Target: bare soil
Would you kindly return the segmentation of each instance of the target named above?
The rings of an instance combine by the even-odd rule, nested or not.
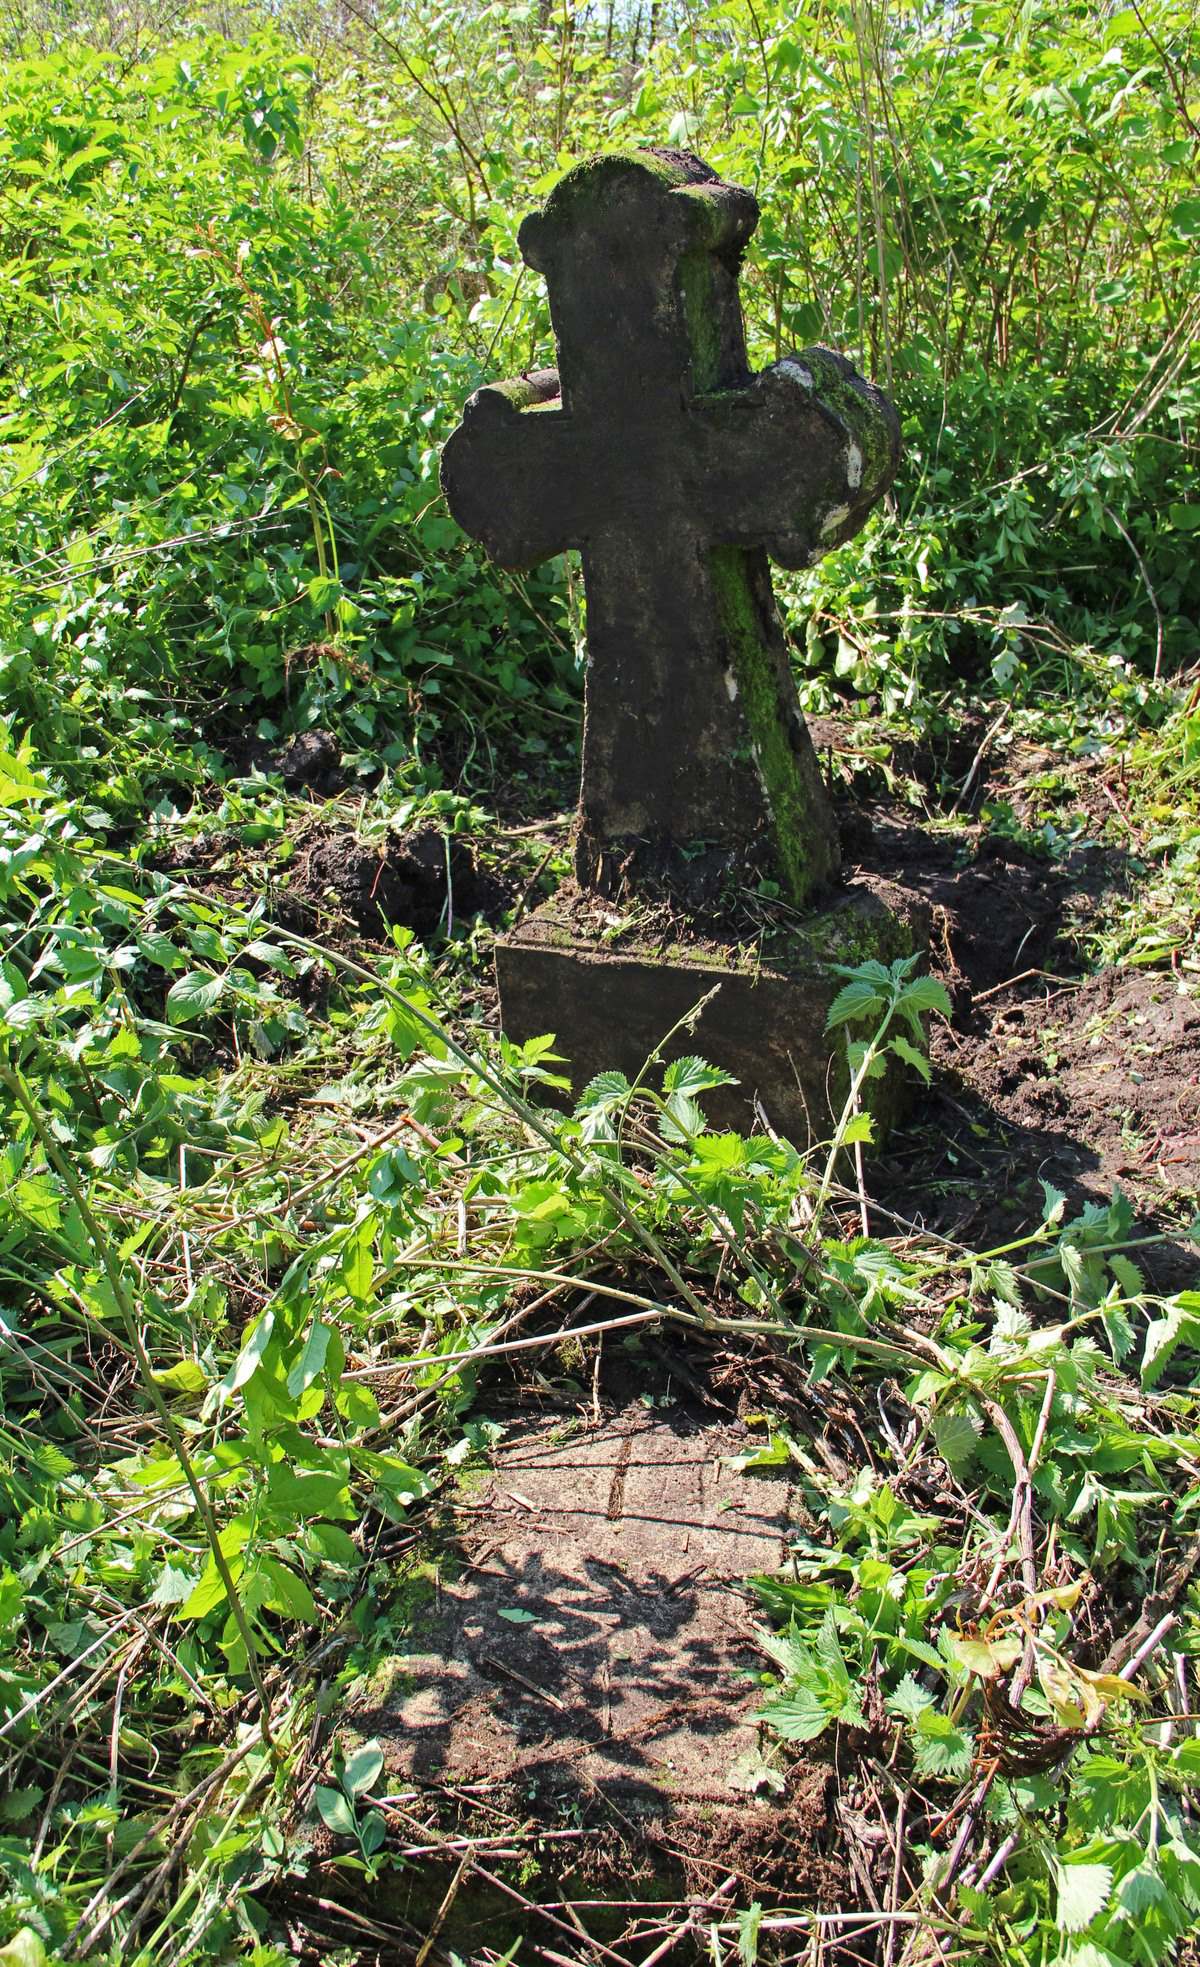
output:
[[[268,917],[293,931],[339,942],[387,943],[394,927],[409,928],[423,940],[481,914],[497,921],[512,898],[503,880],[480,867],[469,843],[430,827],[366,842],[355,834],[349,818],[332,805],[306,819],[295,837],[292,858],[277,864],[264,864],[260,849],[247,850],[234,836],[220,832],[193,835],[163,847],[148,863],[159,872],[185,872],[212,894],[228,893],[244,900],[249,889],[264,894]]]
[[[931,1031],[934,1085],[919,1097],[874,1167],[872,1186],[881,1201],[909,1219],[983,1248],[1006,1239],[1041,1219],[1045,1181],[1065,1193],[1072,1213],[1123,1188],[1141,1212],[1144,1228],[1168,1233],[1192,1218],[1200,1191],[1200,975],[1189,969],[1090,968],[1087,934],[1125,894],[1137,871],[1121,848],[1084,844],[1052,860],[994,833],[940,834],[886,810],[875,816],[863,861],[914,887],[932,905],[934,929],[931,965],[950,991],[954,1018]],[[1157,1249],[1148,1266],[1152,1281],[1165,1291],[1196,1278],[1195,1246],[1172,1240]]]

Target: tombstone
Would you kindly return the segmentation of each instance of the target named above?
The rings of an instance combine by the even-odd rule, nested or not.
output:
[[[920,921],[903,895],[879,883],[841,882],[837,828],[799,704],[772,592],[767,556],[798,569],[854,535],[891,481],[900,451],[897,419],[889,402],[836,352],[815,347],[750,373],[738,294],[739,266],[759,216],[756,199],[683,151],[651,150],[606,154],[570,170],[518,234],[524,260],[546,278],[560,367],[477,390],[443,453],[442,482],[451,513],[503,568],[528,568],[571,547],[580,549],[587,606],[587,676],[574,880],[503,939],[496,952],[503,1027],[515,1041],[553,1031],[569,1055],[576,1092],[601,1068],[635,1073],[703,998],[704,1009],[661,1055],[698,1051],[736,1075],[739,1085],[707,1105],[719,1123],[747,1127],[755,1100],[777,1127],[802,1141],[825,1132],[840,1070],[824,1033],[825,1011],[841,980],[829,966],[910,953],[920,940]]]
[[[814,1744],[801,1764],[787,1766],[756,1719],[766,1658],[754,1635],[760,1607],[749,1579],[784,1566],[798,1496],[789,1467],[746,1468],[763,1436],[671,1380],[649,1356],[610,1347],[603,1360],[604,1420],[582,1426],[578,1399],[565,1387],[530,1411],[499,1405],[507,1433],[488,1474],[447,1497],[438,1585],[413,1592],[396,1652],[346,1688],[337,1714],[340,1750],[348,1757],[367,1740],[385,1749],[384,1789],[416,1812],[416,1841],[427,1855],[397,1876],[388,1903],[423,1934],[446,1896],[463,1844],[450,1843],[438,1863],[439,1837],[466,1838],[478,1859],[439,1935],[441,1946],[473,1961],[525,1933],[559,1959],[593,1959],[564,1946],[551,1928],[563,1919],[617,1942],[616,1960],[646,1959],[649,1943],[626,1954],[619,1934],[637,1919],[627,1901],[654,1899],[666,1931],[684,1924],[692,1890],[706,1894],[730,1870],[780,1880],[783,1893],[828,1890],[830,1863],[815,1850],[814,1830],[826,1835],[828,1763]],[[535,1916],[493,1889],[506,1839],[496,1829],[520,1832],[511,1856],[537,1854],[539,1876],[529,1895],[554,1910]]]

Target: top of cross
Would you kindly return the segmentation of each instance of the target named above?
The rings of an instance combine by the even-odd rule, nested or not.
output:
[[[477,391],[443,457],[443,482],[452,512],[502,565],[529,566],[570,546],[581,547],[588,600],[589,669],[578,869],[586,880],[615,857],[625,868],[705,840],[730,853],[772,836],[765,853],[797,902],[836,870],[836,836],[777,630],[763,550],[790,567],[805,564],[854,534],[892,477],[899,444],[892,408],[833,351],[815,348],[750,374],[736,286],[741,259],[758,219],[757,200],[684,152],[611,153],[570,170],[519,233],[523,257],[547,278],[559,369]]]

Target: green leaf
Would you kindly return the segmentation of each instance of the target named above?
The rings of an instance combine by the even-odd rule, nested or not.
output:
[[[375,1273],[373,1249],[374,1237],[374,1225],[370,1220],[361,1226],[345,1253],[342,1264],[342,1276],[348,1292],[356,1304],[364,1305],[370,1302]]]
[[[334,1834],[351,1838],[357,1838],[357,1822],[353,1808],[341,1790],[319,1784],[314,1792],[318,1811],[324,1823]]]
[[[758,1940],[764,1909],[762,1904],[755,1900],[737,1916],[737,1928],[738,1959],[741,1967],[755,1967],[758,1959]]]
[[[833,1712],[813,1686],[799,1686],[758,1712],[754,1719],[767,1723],[785,1740],[802,1742],[816,1739],[834,1720]]]
[[[359,1829],[359,1839],[360,1847],[364,1855],[368,1856],[381,1848],[386,1839],[387,1831],[386,1820],[380,1810],[370,1810]]]
[[[513,1624],[524,1624],[536,1622],[537,1615],[523,1608],[513,1607],[500,1607],[498,1611],[498,1616]]]
[[[204,1016],[218,1004],[226,988],[226,977],[203,971],[191,971],[186,973],[171,986],[166,999],[166,1011],[171,1024],[182,1024],[190,1019]]]
[[[952,1005],[945,987],[939,980],[926,974],[915,977],[904,986],[897,1004],[904,1012],[920,1014],[934,1012],[949,1020],[952,1014]]]
[[[385,1759],[383,1751],[377,1741],[370,1741],[357,1750],[346,1762],[342,1777],[345,1788],[355,1797],[367,1794],[374,1789],[383,1770]]]
[[[327,612],[335,606],[342,594],[342,584],[338,579],[327,575],[317,575],[310,580],[307,587],[307,597],[314,609],[320,612]]]
[[[229,1395],[244,1387],[258,1370],[271,1340],[274,1331],[275,1313],[273,1309],[269,1309],[259,1317],[222,1383],[222,1390]]]
[[[0,1967],[46,1967],[48,1957],[42,1940],[33,1928],[23,1925],[8,1943],[0,1948]]]
[[[275,1463],[269,1470],[267,1482],[268,1500],[274,1512],[290,1524],[300,1524],[322,1516],[347,1521],[357,1521],[360,1514],[351,1500],[347,1475],[323,1469],[295,1469],[283,1463]]]
[[[1141,1368],[1142,1387],[1147,1390],[1155,1385],[1180,1343],[1186,1340],[1194,1341],[1198,1327],[1197,1320],[1184,1304],[1184,1293],[1164,1302],[1162,1318],[1151,1321],[1147,1328]]]
[[[911,1675],[906,1674],[886,1701],[888,1711],[898,1717],[911,1723],[916,1721],[921,1714],[934,1706],[934,1695]]]
[[[226,1602],[226,1586],[210,1557],[199,1582],[180,1606],[178,1615],[182,1620],[197,1621],[206,1617]],[[242,1569],[242,1560],[238,1558],[230,1561],[229,1568],[236,1585]]]
[[[690,1056],[675,1061],[667,1067],[663,1077],[664,1094],[681,1093],[690,1095],[735,1083],[729,1074],[696,1056]]]
[[[970,1732],[958,1726],[949,1716],[934,1708],[928,1708],[918,1716],[913,1731],[915,1766],[919,1774],[949,1780],[960,1781],[970,1772],[974,1738]]]
[[[1145,1280],[1137,1264],[1130,1259],[1118,1253],[1107,1256],[1108,1266],[1121,1288],[1123,1295],[1129,1298],[1136,1298],[1146,1290]]]
[[[276,1558],[264,1554],[257,1562],[257,1574],[266,1580],[270,1588],[267,1604],[282,1616],[307,1625],[317,1625],[319,1616],[311,1591],[303,1579]]]
[[[153,1377],[156,1384],[168,1391],[190,1394],[202,1392],[208,1386],[208,1378],[202,1366],[195,1359],[182,1359],[171,1367],[154,1371]]]
[[[975,1459],[979,1443],[980,1424],[962,1412],[937,1411],[933,1417],[932,1432],[938,1451],[954,1475],[961,1476],[968,1471]]]
[[[850,1022],[880,1017],[884,1008],[884,1000],[877,987],[864,978],[854,978],[837,993],[828,1011],[825,1029],[830,1031]]]
[[[889,1040],[889,1049],[906,1063],[916,1070],[926,1085],[930,1084],[932,1075],[928,1058],[901,1034],[897,1033]]]
[[[300,1358],[287,1374],[287,1392],[296,1399],[323,1372],[331,1341],[335,1335],[333,1328],[319,1319],[314,1319]]]
[[[1056,1865],[1058,1894],[1056,1918],[1060,1931],[1072,1933],[1081,1931],[1095,1919],[1106,1906],[1111,1892],[1113,1874],[1110,1866],[1098,1863],[1081,1862]]]
[[[576,1107],[576,1114],[582,1114],[622,1099],[631,1090],[629,1081],[624,1074],[616,1071],[604,1071],[594,1076],[585,1087]]]
[[[362,1562],[362,1555],[350,1536],[335,1523],[317,1522],[307,1524],[307,1534],[326,1562],[347,1569],[357,1570]]]
[[[1189,241],[1200,237],[1200,198],[1190,198],[1178,202],[1173,208],[1169,216],[1171,227],[1179,238]]]
[[[397,1458],[356,1448],[354,1452],[356,1463],[372,1476],[380,1489],[399,1503],[406,1506],[428,1494],[432,1485],[418,1470]]]
[[[185,1604],[196,1588],[198,1581],[196,1571],[189,1569],[184,1569],[168,1561],[162,1567],[149,1600],[151,1604],[161,1607]]]
[[[874,1125],[871,1115],[867,1113],[861,1113],[852,1117],[843,1130],[841,1138],[843,1145],[852,1145],[859,1142],[872,1143],[875,1137]]]

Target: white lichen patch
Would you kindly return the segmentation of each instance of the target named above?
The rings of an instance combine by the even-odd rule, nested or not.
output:
[[[856,490],[861,486],[864,466],[863,452],[856,442],[850,440],[847,445],[846,454],[846,479],[850,490]]]
[[[735,675],[732,669],[728,669],[725,673],[725,685],[730,702],[736,702],[738,695],[738,687]]]
[[[820,538],[826,539],[836,532],[849,518],[849,506],[842,505],[833,508],[825,517],[820,528]]]
[[[794,358],[784,358],[777,365],[777,369],[796,381],[804,388],[810,391],[814,389],[814,380],[811,370]]]

